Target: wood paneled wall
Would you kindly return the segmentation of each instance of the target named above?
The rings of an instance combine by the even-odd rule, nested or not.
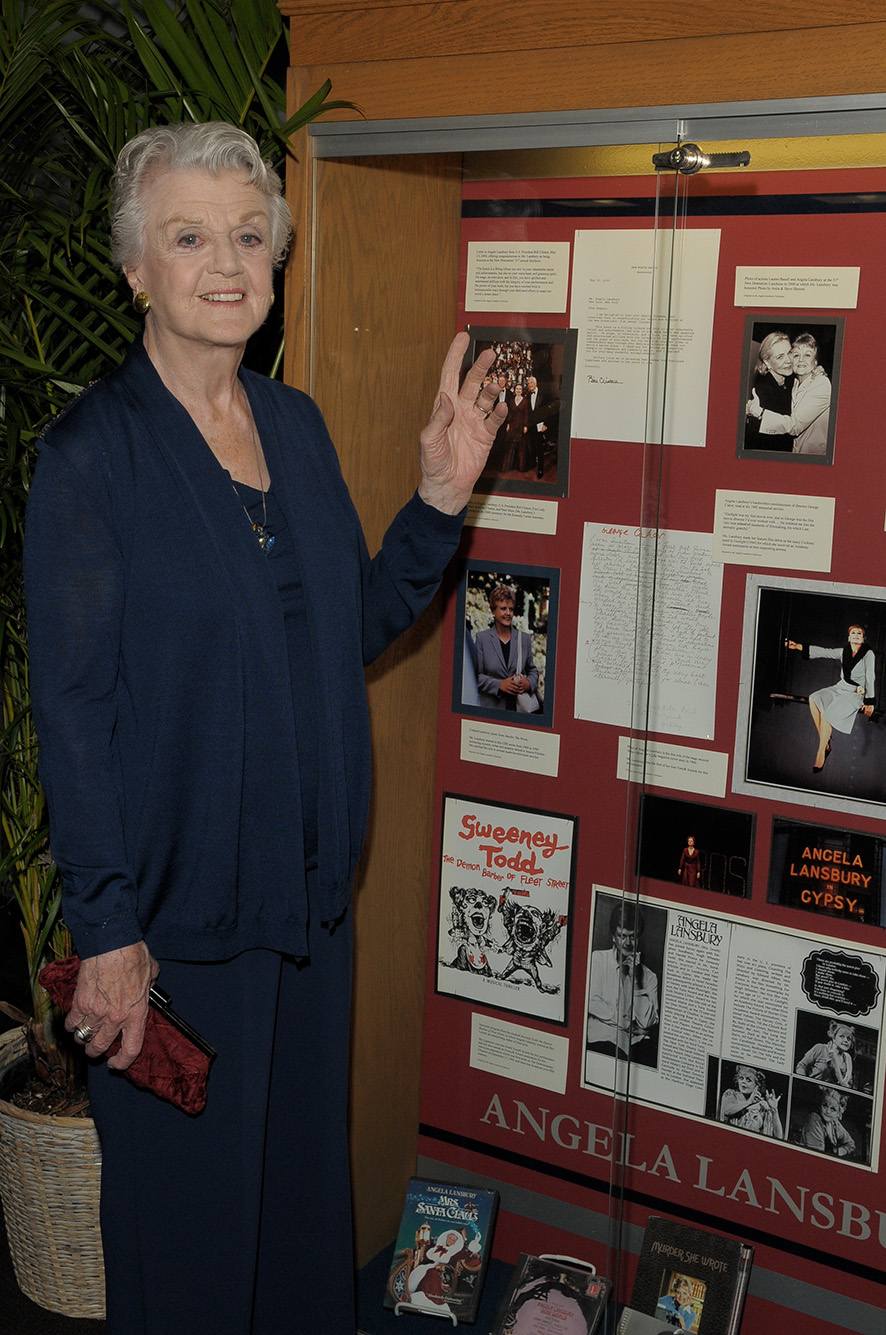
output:
[[[300,372],[290,363],[287,379],[310,388],[325,414],[372,553],[378,549],[389,520],[417,486],[418,437],[435,398],[440,364],[453,332],[461,194],[460,160],[385,159],[319,162],[306,212],[317,220],[296,250],[287,301],[288,347],[302,358]],[[439,613],[436,606],[368,672],[375,777],[369,841],[359,874],[355,904],[356,943],[351,1111],[357,1250],[361,1264],[393,1238],[407,1180],[415,1165],[440,646]],[[310,312],[311,338],[304,337]]]
[[[730,8],[715,0],[637,0],[633,5],[587,0],[513,0],[501,7],[477,0],[410,3],[397,0],[281,0],[280,10],[291,19],[290,110],[331,77],[334,97],[354,101],[369,120],[724,102],[879,92],[886,86],[886,4],[863,0],[780,13],[770,0],[747,0]],[[287,290],[287,380],[311,391],[325,413],[373,551],[389,519],[415,486],[417,436],[432,403],[440,361],[453,329],[457,282],[460,164],[451,157],[312,161],[309,136],[300,135],[286,185],[298,224]],[[369,673],[376,779],[370,837],[358,883],[352,1091],[352,1139],[358,1264],[393,1239],[416,1145],[430,855],[440,636],[432,613]]]
[[[325,163],[317,178],[317,289],[313,328],[314,388],[339,447],[344,473],[358,505],[371,552],[376,551],[392,515],[410,496],[417,482],[418,436],[435,397],[439,365],[452,334],[461,192],[460,165],[407,159]],[[368,673],[375,777],[370,839],[357,883],[352,1084],[352,1133],[358,1249],[363,1262],[393,1237],[407,1177],[414,1169],[418,1098],[439,663],[439,616],[431,612]]]

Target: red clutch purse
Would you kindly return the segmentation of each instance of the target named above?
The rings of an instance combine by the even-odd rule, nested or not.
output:
[[[137,1087],[152,1092],[189,1114],[199,1114],[206,1105],[209,1069],[215,1054],[214,1048],[171,1009],[169,996],[154,985],[149,998],[150,1005],[141,1052],[129,1068],[121,1073]],[[67,1013],[72,1004],[80,963],[78,955],[47,964],[39,973],[39,981],[54,1003]],[[111,1056],[120,1049],[119,1036],[110,1046],[107,1055]]]

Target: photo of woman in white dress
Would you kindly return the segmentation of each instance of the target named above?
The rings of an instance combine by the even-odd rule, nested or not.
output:
[[[786,638],[785,646],[788,650],[800,652],[810,659],[825,658],[840,661],[840,676],[835,684],[815,691],[809,697],[808,704],[818,736],[818,746],[812,766],[813,773],[821,773],[831,750],[831,737],[834,729],[845,734],[850,734],[859,711],[869,718],[873,715],[875,700],[875,657],[872,649],[865,643],[865,629],[854,623],[848,627],[848,637],[846,646],[830,648],[814,645],[805,645]]]
[[[886,806],[886,712],[884,705],[886,658],[886,605],[882,588],[768,575],[748,576],[742,678],[748,688],[736,729],[738,775],[733,790],[778,798],[789,790],[792,800],[818,807],[824,793],[835,810],[861,811],[881,820]]]

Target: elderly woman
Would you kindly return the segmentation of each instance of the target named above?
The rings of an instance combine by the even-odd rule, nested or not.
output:
[[[55,855],[64,881],[64,912],[83,963],[67,1026],[87,1045],[92,1109],[102,1142],[102,1213],[109,1335],[270,1335],[299,1330],[353,1335],[346,1108],[350,967],[348,896],[364,838],[369,800],[369,732],[362,670],[425,608],[458,541],[464,507],[505,411],[481,384],[494,354],[483,353],[458,390],[458,371],[467,336],[458,335],[447,356],[433,413],[421,437],[421,482],[371,560],[320,412],[304,394],[241,369],[244,347],[272,305],[272,271],[286,253],[291,221],[277,178],[244,132],[220,123],[153,128],[137,136],[119,155],[112,208],[113,249],[145,326],[123,365],[84,393],[43,439],[29,507],[26,552],[33,695]],[[193,1119],[119,1077],[141,1049],[150,983],[158,975],[180,1013],[218,1048],[205,1112]],[[100,1061],[118,1034],[120,1053]]]
[[[875,654],[865,642],[865,629],[854,623],[848,627],[846,646],[833,648],[807,645],[786,638],[785,646],[788,650],[800,652],[809,659],[820,658],[836,660],[840,662],[840,675],[836,684],[816,690],[807,699],[818,737],[818,746],[811,770],[817,774],[823,769],[831,749],[831,737],[834,728],[846,734],[850,734],[859,711],[870,719],[874,711],[876,682]]]
[[[831,392],[831,382],[818,362],[818,344],[811,333],[798,334],[791,346],[791,365],[794,378],[789,412],[781,413],[766,408],[754,394],[748,406],[749,415],[759,419],[760,438],[768,436],[793,436],[792,453],[808,455],[824,455],[827,449]]]
[[[777,330],[767,334],[761,342],[755,367],[751,399],[747,406],[745,436],[745,449],[791,450],[792,441],[782,436],[760,436],[760,416],[765,409],[780,415],[791,415],[791,393],[794,382],[791,359],[791,341],[785,332]]]

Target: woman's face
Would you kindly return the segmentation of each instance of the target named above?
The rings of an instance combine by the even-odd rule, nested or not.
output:
[[[461,1234],[454,1231],[450,1231],[439,1236],[434,1244],[427,1252],[427,1258],[437,1261],[441,1259],[449,1259],[460,1247],[464,1240]]]
[[[674,1295],[678,1305],[685,1307],[689,1302],[691,1295],[691,1290],[689,1284],[684,1281],[679,1281],[675,1287]]]
[[[133,291],[144,289],[152,301],[145,335],[167,348],[178,345],[180,352],[193,351],[193,345],[240,348],[267,317],[272,297],[272,250],[266,198],[258,188],[245,182],[241,174],[230,170],[215,176],[201,170],[166,172],[145,183],[150,199],[143,259],[126,273]]]
[[[501,631],[509,630],[512,624],[514,615],[514,603],[497,599],[491,607],[491,613],[494,625]]]
[[[794,374],[800,379],[805,379],[817,367],[817,356],[815,351],[809,344],[794,344],[791,349],[791,362]]]
[[[833,1042],[837,1048],[842,1051],[848,1051],[852,1045],[852,1032],[847,1028],[842,1026],[835,1029]]]
[[[781,376],[788,376],[792,370],[791,344],[789,340],[787,338],[776,341],[773,345],[767,357],[762,359],[769,370]]]
[[[863,629],[859,627],[853,626],[848,629],[848,641],[855,652],[864,641],[865,637]]]
[[[747,1096],[756,1090],[757,1084],[756,1080],[752,1072],[745,1068],[741,1068],[737,1073],[736,1078],[736,1084],[740,1093]]]
[[[838,1095],[828,1093],[824,1097],[821,1104],[821,1115],[823,1119],[830,1122],[834,1121],[838,1121],[842,1113],[842,1109]]]

